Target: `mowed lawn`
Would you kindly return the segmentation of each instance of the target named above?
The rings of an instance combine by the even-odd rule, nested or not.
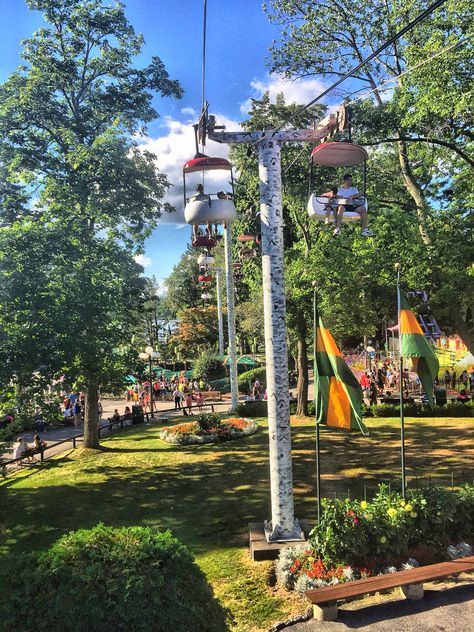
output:
[[[128,429],[103,441],[103,452],[71,451],[38,467],[30,467],[0,482],[0,582],[4,582],[10,568],[10,561],[25,552],[45,547],[62,534],[73,529],[91,527],[100,521],[113,526],[142,525],[170,530],[191,549],[224,606],[230,609],[234,618],[233,630],[243,632],[266,630],[272,624],[306,608],[304,601],[267,585],[271,563],[251,563],[247,551],[247,523],[270,518],[269,494],[268,438],[265,420],[261,422],[262,428],[254,435],[245,439],[217,445],[178,447],[163,443],[158,436],[161,428],[150,426]],[[394,489],[399,483],[399,428],[397,419],[367,419],[370,437],[321,428],[321,462],[324,494],[331,497],[348,494],[362,498],[365,484],[371,494],[378,482],[391,482]],[[455,484],[474,479],[474,419],[410,419],[406,419],[406,448],[409,485],[434,483],[449,485],[453,471]],[[315,519],[315,439],[313,419],[292,419],[295,503],[296,517]]]

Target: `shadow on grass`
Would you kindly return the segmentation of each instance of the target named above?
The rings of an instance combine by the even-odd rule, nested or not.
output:
[[[47,462],[40,468],[8,480],[0,490],[0,553],[4,562],[0,564],[0,575],[8,574],[8,558],[16,557],[24,551],[45,547],[68,530],[91,527],[100,521],[113,526],[140,525],[172,530],[196,554],[244,546],[247,538],[247,523],[270,518],[270,499],[267,431],[261,431],[245,439],[223,443],[181,447],[165,444],[158,439],[157,429],[145,428],[137,436],[129,432],[116,435],[106,441],[101,452],[76,460],[73,452]],[[341,496],[350,488],[352,494],[362,498],[364,485],[372,485],[389,480],[398,481],[399,463],[398,427],[380,424],[372,428],[370,437],[323,428],[321,434],[321,463],[324,494],[330,496],[333,490]],[[472,460],[469,456],[473,432],[473,425],[445,428],[434,428],[418,423],[407,428],[407,465],[409,474],[422,467],[433,468],[433,484],[446,482],[446,474],[454,464],[472,474]],[[315,520],[315,489],[314,426],[308,422],[292,426],[295,500],[296,517]],[[146,448],[136,447],[147,441]]]

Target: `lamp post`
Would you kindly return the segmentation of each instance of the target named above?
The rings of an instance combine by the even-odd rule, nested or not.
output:
[[[150,407],[151,417],[153,418],[154,414],[153,405],[153,387],[152,364],[152,359],[154,352],[153,346],[147,346],[144,352],[139,353],[139,358],[145,361],[149,361],[149,370],[150,378],[149,382],[150,386]]]

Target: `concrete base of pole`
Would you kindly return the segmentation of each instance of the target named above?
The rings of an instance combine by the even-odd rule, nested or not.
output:
[[[291,532],[282,532],[282,530],[278,528],[274,529],[271,521],[265,521],[264,525],[265,535],[268,542],[301,542],[305,540],[304,533],[299,523],[299,519],[295,519],[294,527]]]
[[[260,561],[277,559],[281,549],[293,547],[296,545],[305,543],[309,534],[314,526],[308,520],[301,520],[299,524],[303,535],[303,540],[275,541],[267,541],[265,530],[265,523],[249,523],[249,542],[250,554],[253,561]]]

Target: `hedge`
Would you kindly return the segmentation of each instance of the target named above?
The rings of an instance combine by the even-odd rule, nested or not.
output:
[[[45,551],[19,556],[16,567],[9,577],[5,600],[0,610],[0,619],[5,630],[45,632],[82,632],[86,630],[97,632],[197,632],[223,632],[227,630],[225,613],[214,598],[204,575],[185,546],[172,536],[169,531],[162,533],[144,527],[111,528],[100,524],[89,530],[81,530],[64,535]]]
[[[264,366],[241,373],[238,378],[238,383],[239,391],[245,394],[249,394],[249,383],[252,384],[258,378],[262,385],[263,386],[266,382],[266,369]]]

